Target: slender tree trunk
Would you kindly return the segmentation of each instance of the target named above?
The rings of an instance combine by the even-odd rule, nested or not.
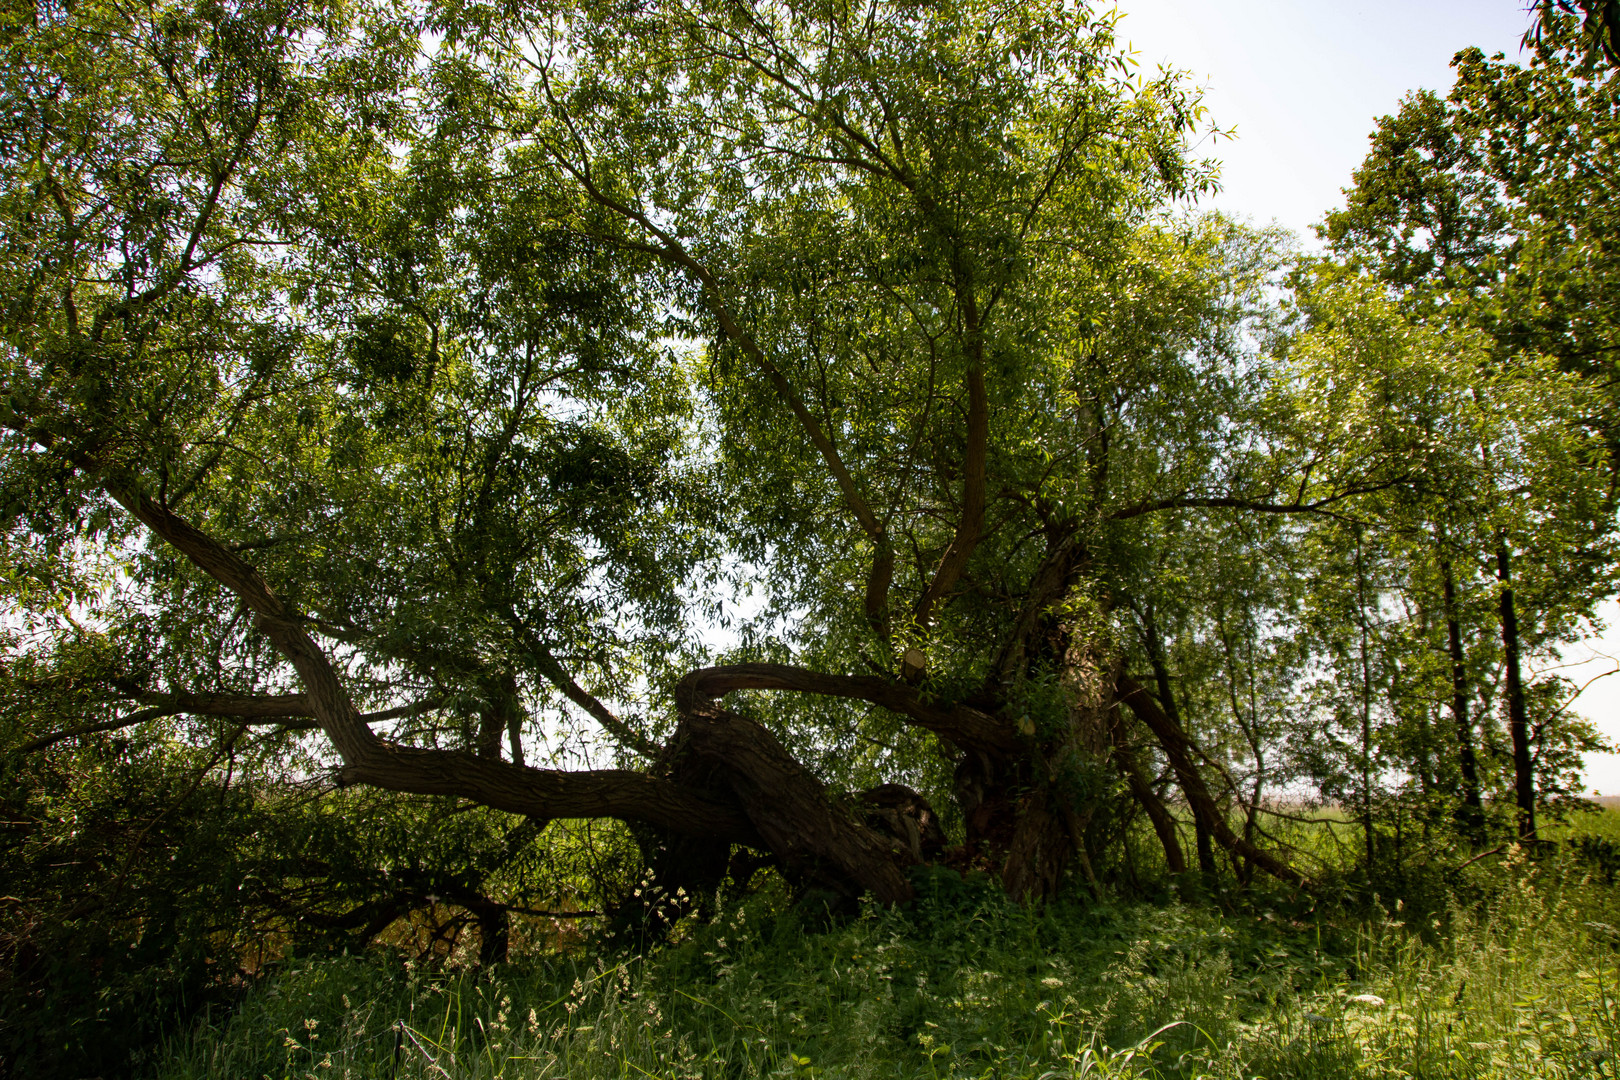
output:
[[[499,758],[501,741],[504,735],[508,735],[522,722],[515,676],[509,674],[487,677],[483,686],[485,701],[481,709],[475,750],[479,757]],[[513,763],[522,764],[521,743],[515,741]]]
[[[1452,689],[1451,707],[1458,740],[1458,760],[1463,783],[1463,805],[1458,812],[1458,820],[1464,831],[1477,842],[1483,841],[1485,822],[1472,725],[1469,715],[1469,699],[1466,660],[1463,648],[1454,572],[1450,560],[1442,554],[1439,560],[1446,620]]]
[[[1535,789],[1525,697],[1522,682],[1520,640],[1511,572],[1510,555],[1504,538],[1499,538],[1496,557],[1499,586],[1499,612],[1504,651],[1504,668],[1510,735],[1514,756],[1516,801],[1518,812],[1518,831],[1521,839],[1532,839],[1536,836],[1535,806]]]
[[[1306,877],[1287,863],[1233,833],[1219,813],[1217,806],[1196,766],[1194,744],[1181,728],[1172,722],[1149,693],[1126,674],[1120,673],[1117,682],[1119,699],[1130,707],[1159,740],[1195,813],[1203,813],[1210,823],[1213,836],[1236,862],[1239,857],[1280,879],[1295,884],[1310,884]]]
[[[1159,701],[1168,718],[1176,727],[1185,730],[1172,684],[1156,619],[1155,608],[1150,602],[1143,611],[1144,642],[1150,665],[1153,671]],[[1200,871],[1208,876],[1216,872],[1209,824],[1202,813],[1193,807],[1196,852]],[[1175,849],[1180,856],[1179,841]]]
[[[1202,813],[1194,810],[1195,839],[1196,849],[1200,872],[1212,877],[1216,872],[1212,831],[1208,822]]]
[[[1110,730],[1113,743],[1113,756],[1116,767],[1128,784],[1133,796],[1147,814],[1164,850],[1167,866],[1172,874],[1183,874],[1188,869],[1173,817],[1155,792],[1144,773],[1128,740],[1122,713],[1116,708]]]
[[[479,960],[481,964],[487,965],[505,962],[508,957],[510,938],[510,921],[508,912],[504,905],[487,900],[465,904],[477,920],[480,936]]]
[[[1371,808],[1372,785],[1371,774],[1372,742],[1371,717],[1371,683],[1369,649],[1370,630],[1367,615],[1366,578],[1361,537],[1358,530],[1356,540],[1356,560],[1358,619],[1360,631],[1359,655],[1362,678],[1361,740],[1362,821],[1364,831],[1366,863],[1369,873],[1373,870],[1376,851]]]

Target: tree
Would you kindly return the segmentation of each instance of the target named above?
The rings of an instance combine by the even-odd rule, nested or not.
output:
[[[1540,46],[1550,34],[1565,34],[1575,38],[1584,53],[1584,62],[1591,67],[1600,56],[1610,67],[1620,67],[1620,5],[1613,0],[1541,0],[1536,7],[1536,22],[1525,35],[1524,44]]]
[[[769,851],[790,876],[899,900],[922,832],[876,802],[852,813],[799,758],[817,713],[880,740],[900,728],[935,764],[876,760],[866,773],[950,774],[969,860],[992,865],[1015,896],[1050,896],[1104,802],[1110,712],[1122,701],[1146,721],[1216,842],[1287,878],[1298,874],[1227,827],[1199,777],[1192,740],[1125,672],[1110,633],[1114,545],[1143,519],[1198,507],[1301,514],[1390,481],[1381,461],[1300,476],[1287,455],[1259,448],[1261,371],[1242,348],[1275,262],[1268,242],[1220,222],[1175,226],[1158,208],[1208,182],[1181,150],[1199,107],[1173,80],[1133,81],[1113,47],[1110,22],[1062,7],[789,11],[721,4],[648,9],[634,16],[586,7],[558,16],[459,9],[436,25],[444,44],[418,76],[412,31],[347,7],[154,8],[128,26],[112,7],[52,11],[11,49],[10,235],[6,427],[14,518],[42,545],[56,641],[82,634],[74,605],[147,647],[100,681],[102,730],[163,715],[225,715],[247,724],[313,719],[339,755],[338,782],[460,797],[536,818],[614,816],[646,825],[673,884],[711,888],[736,843]],[[803,612],[797,660],[677,669],[678,584],[726,549],[760,567],[773,605]],[[639,768],[559,770],[522,763],[539,705],[565,700],[592,718]],[[614,710],[641,683],[673,688],[675,731]],[[758,703],[770,726],[717,703],[728,692],[786,690],[815,704]],[[70,584],[60,552],[100,552],[113,578]],[[88,19],[110,27],[103,45],[63,48]],[[713,343],[689,363],[671,356],[672,333]],[[716,457],[692,456],[699,422],[718,431]]]
[[[1563,409],[1571,446],[1599,436],[1608,446],[1604,454],[1589,445],[1549,472],[1497,460],[1503,451],[1481,435],[1473,452],[1485,477],[1506,465],[1506,479],[1488,481],[1486,492],[1455,490],[1449,498],[1470,508],[1456,521],[1454,508],[1431,514],[1447,608],[1456,611],[1457,582],[1475,576],[1465,565],[1483,558],[1494,592],[1503,698],[1511,737],[1520,831],[1533,835],[1537,797],[1530,701],[1520,657],[1569,633],[1563,620],[1607,593],[1613,494],[1595,492],[1590,468],[1613,464],[1616,438],[1612,369],[1613,259],[1608,249],[1614,79],[1578,57],[1582,31],[1575,20],[1547,6],[1531,60],[1522,66],[1470,50],[1457,54],[1458,82],[1446,101],[1425,92],[1408,97],[1397,116],[1383,118],[1343,211],[1329,215],[1323,234],[1351,269],[1372,274],[1395,291],[1415,317],[1487,336],[1492,358],[1478,362],[1483,387],[1508,379],[1533,383],[1544,356],[1585,384]],[[1461,629],[1449,615],[1455,717],[1465,733],[1467,669]],[[1560,585],[1531,598],[1522,581],[1524,559],[1558,561],[1561,572],[1531,571]],[[1557,493],[1576,497],[1561,510],[1528,510],[1524,500],[1533,488],[1535,501]],[[1559,539],[1531,534],[1548,528],[1571,531]],[[1522,445],[1510,440],[1504,451],[1513,458]]]

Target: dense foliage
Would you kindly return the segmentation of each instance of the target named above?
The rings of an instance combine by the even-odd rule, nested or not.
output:
[[[1035,911],[1066,896],[1282,888],[1292,905],[1406,894],[1439,911],[1434,884],[1515,839],[1533,847],[1579,793],[1580,755],[1601,745],[1549,665],[1614,591],[1617,400],[1612,201],[1616,77],[1592,63],[1578,16],[1549,5],[1527,63],[1460,52],[1451,97],[1417,93],[1381,125],[1316,258],[1279,233],[1196,212],[1217,171],[1190,151],[1206,124],[1197,91],[1173,71],[1141,76],[1114,38],[1114,17],[1071,3],[755,4],[726,0],[407,7],[353,0],[44,1],[0,15],[0,591],[0,771],[0,1062],[21,1073],[116,1071],[171,1018],[229,998],[287,957],[392,944],[424,959],[501,962],[513,946],[565,950],[597,931],[634,943],[675,935],[757,887],[850,913],[863,895],[897,906],[962,875]]]

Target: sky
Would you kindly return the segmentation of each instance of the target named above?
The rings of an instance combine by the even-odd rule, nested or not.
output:
[[[1449,63],[1457,51],[1471,46],[1516,58],[1530,18],[1522,0],[1135,0],[1123,0],[1118,35],[1134,47],[1141,69],[1151,74],[1161,65],[1184,70],[1204,91],[1212,123],[1236,136],[1201,143],[1197,153],[1221,160],[1222,191],[1202,204],[1261,224],[1276,223],[1295,231],[1309,249],[1317,246],[1311,227],[1343,202],[1343,190],[1367,152],[1377,118],[1395,112],[1402,97],[1419,87],[1447,93],[1454,79]],[[1610,741],[1620,745],[1620,675],[1609,676],[1620,663],[1620,606],[1610,601],[1602,612],[1612,629],[1565,651],[1561,660],[1531,663],[1532,674],[1554,669],[1586,687],[1572,707],[1593,721]],[[1596,754],[1587,759],[1587,784],[1595,793],[1620,794],[1620,754]]]
[[[1118,36],[1134,46],[1141,69],[1151,73],[1162,64],[1186,71],[1206,92],[1212,123],[1237,135],[1201,144],[1199,152],[1221,159],[1223,191],[1211,201],[1216,208],[1266,223],[1274,220],[1305,236],[1324,213],[1342,203],[1342,191],[1365,155],[1377,117],[1395,112],[1403,95],[1421,87],[1445,93],[1454,81],[1449,62],[1458,50],[1471,46],[1515,57],[1530,19],[1520,0],[1414,0],[1369,2],[1314,0],[1124,0]]]

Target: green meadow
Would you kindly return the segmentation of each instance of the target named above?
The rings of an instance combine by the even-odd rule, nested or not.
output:
[[[587,933],[572,949],[519,955],[492,970],[451,961],[431,966],[396,954],[288,960],[227,1011],[218,1011],[166,1043],[151,1066],[158,1077],[713,1078],[772,1077],[1047,1078],[1612,1077],[1620,1066],[1620,893],[1612,880],[1620,810],[1575,817],[1562,842],[1534,854],[1509,847],[1412,892],[1445,899],[1428,905],[1347,893],[1330,901],[1268,887],[1203,890],[1194,876],[1164,883],[1152,901],[1123,902],[1082,892],[1035,911],[1010,904],[999,889],[940,870],[919,878],[919,899],[901,908],[865,907],[856,917],[834,918],[769,886],[708,924],[682,924],[671,943],[642,952]]]

